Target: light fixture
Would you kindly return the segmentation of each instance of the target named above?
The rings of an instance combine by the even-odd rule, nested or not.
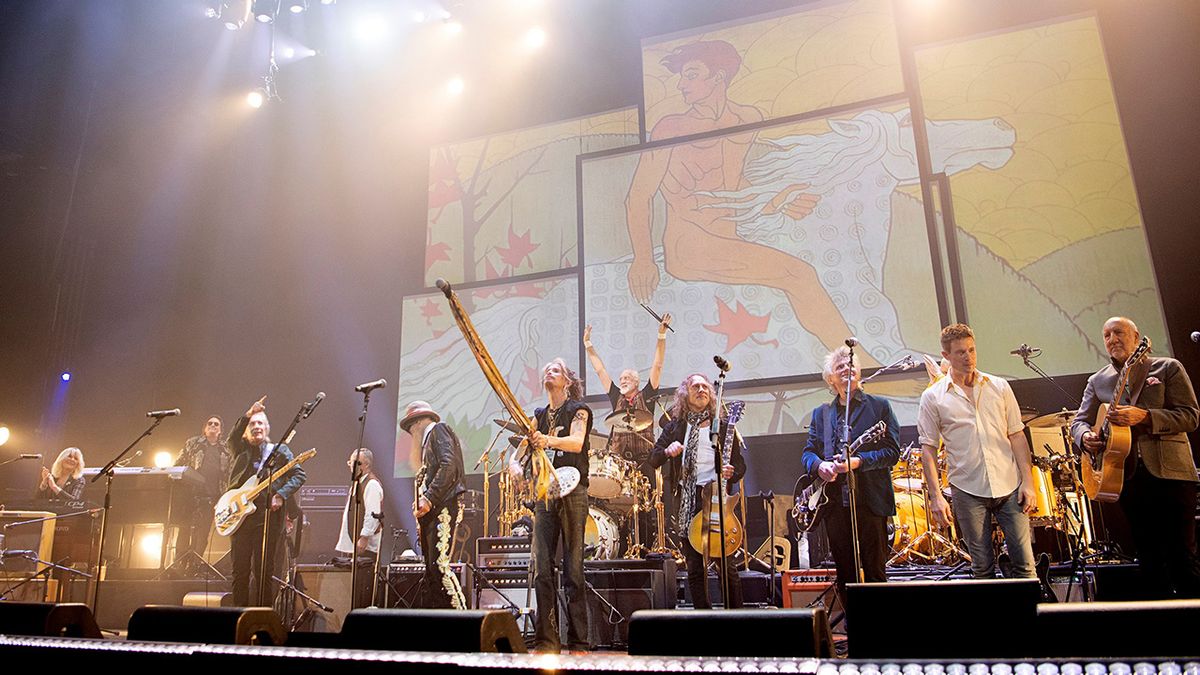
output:
[[[9,428],[4,425],[0,425],[0,446],[4,445],[9,439],[11,434]]]
[[[250,16],[251,6],[251,0],[223,0],[220,4],[219,16],[223,19],[225,28],[232,31],[239,30],[246,22]]]
[[[62,382],[68,382],[72,379],[72,374],[68,371],[64,371],[60,374],[60,378]]]
[[[286,0],[286,5],[289,12],[293,14],[300,14],[307,10],[308,6],[307,0]]]
[[[174,461],[173,454],[166,450],[159,450],[154,456],[154,465],[159,468],[167,468],[173,465]]]
[[[528,30],[525,35],[523,40],[526,47],[532,50],[538,49],[545,45],[547,37],[545,31],[539,27],[535,27]]]
[[[277,14],[279,9],[279,0],[253,0],[252,10],[255,20],[260,23],[272,23]]]
[[[266,91],[262,88],[256,88],[248,93],[245,100],[250,107],[256,109],[261,108],[265,103],[267,99]]]
[[[462,32],[463,26],[461,22],[448,19],[444,21],[442,28],[443,33],[448,36],[457,36]]]

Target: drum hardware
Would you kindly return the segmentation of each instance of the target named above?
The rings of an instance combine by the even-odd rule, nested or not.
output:
[[[900,561],[911,562],[913,558],[932,563],[948,565],[970,557],[957,543],[953,523],[948,527],[948,537],[934,527],[928,511],[929,491],[924,482],[921,467],[921,448],[915,443],[911,443],[900,451],[904,466],[899,473],[893,469],[893,485],[897,495],[896,503],[897,513],[893,520],[892,546],[894,553],[886,565],[893,565]],[[938,484],[936,488],[948,492],[946,476],[947,470],[944,452],[939,452],[937,462]]]
[[[653,416],[648,410],[629,409],[613,412],[605,418],[605,426],[612,432],[637,433],[650,428],[653,424]]]

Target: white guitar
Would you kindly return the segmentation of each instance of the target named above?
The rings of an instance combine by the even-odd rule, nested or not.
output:
[[[230,490],[223,494],[214,506],[216,531],[222,536],[230,536],[239,528],[244,520],[258,509],[253,502],[254,498],[271,484],[293,468],[316,455],[316,449],[311,449],[296,457],[274,472],[269,479],[260,483],[256,474],[249,477],[241,487]]]

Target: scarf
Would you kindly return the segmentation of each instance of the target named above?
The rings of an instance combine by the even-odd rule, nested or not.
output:
[[[681,482],[681,495],[678,525],[681,536],[687,538],[690,521],[694,513],[696,470],[696,457],[698,449],[698,439],[702,430],[700,425],[709,418],[709,412],[707,410],[697,413],[689,412],[685,418],[690,429],[686,439],[686,449],[684,453],[684,461],[683,476]]]

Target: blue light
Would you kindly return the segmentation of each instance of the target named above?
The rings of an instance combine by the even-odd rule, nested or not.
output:
[[[69,382],[71,379],[71,374],[68,370],[61,373],[60,377],[63,382]]]

